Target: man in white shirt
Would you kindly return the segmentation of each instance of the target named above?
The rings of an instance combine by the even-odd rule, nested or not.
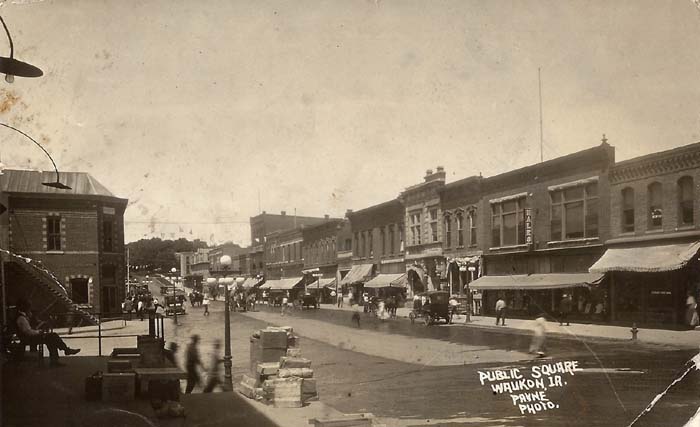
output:
[[[497,302],[495,307],[496,315],[496,325],[498,325],[500,320],[502,325],[505,326],[505,319],[506,307],[507,309],[506,302],[502,299],[504,298],[499,298]]]
[[[204,311],[203,315],[208,316],[209,314],[209,299],[207,295],[204,295],[202,305],[203,303]]]
[[[50,357],[50,365],[55,367],[63,365],[58,361],[58,350],[63,350],[65,355],[71,355],[79,353],[81,349],[71,349],[65,343],[56,333],[50,333],[35,329],[30,325],[28,312],[29,314],[31,307],[30,302],[24,299],[20,299],[17,303],[17,307],[19,314],[16,320],[17,333],[22,342],[32,345],[46,345],[49,351]]]

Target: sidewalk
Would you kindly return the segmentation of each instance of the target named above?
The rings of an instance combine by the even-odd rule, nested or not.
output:
[[[548,335],[575,340],[583,338],[623,341],[632,341],[631,327],[594,324],[573,323],[569,326],[561,326],[556,322],[547,322],[546,326]],[[655,329],[643,329],[639,328],[637,338],[640,342],[668,346],[697,349],[700,345],[700,330],[679,331]],[[506,319],[506,326],[495,326],[495,318],[487,316],[471,316],[471,322],[467,324],[465,316],[455,316],[453,326],[458,327],[478,327],[523,334],[531,334],[534,329],[535,321],[528,319]],[[328,310],[351,311],[358,310],[358,306],[350,307],[346,305],[340,308],[333,304],[321,304],[322,309]],[[398,318],[408,318],[411,308],[398,308],[397,313]],[[360,313],[363,308],[359,307]]]

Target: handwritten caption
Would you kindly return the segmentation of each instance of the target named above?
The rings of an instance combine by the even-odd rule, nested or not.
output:
[[[518,407],[522,415],[529,414],[535,414],[545,411],[559,408],[558,404],[550,400],[546,394],[547,388],[556,388],[565,386],[567,382],[563,379],[568,375],[574,376],[576,371],[580,370],[577,361],[566,361],[532,366],[529,370],[517,368],[483,371],[478,371],[481,386],[489,385],[494,394],[509,394],[514,406]]]

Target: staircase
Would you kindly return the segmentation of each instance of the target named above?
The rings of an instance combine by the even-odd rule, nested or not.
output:
[[[89,312],[81,308],[70,299],[66,290],[52,273],[40,264],[30,259],[0,249],[3,253],[3,259],[10,258],[10,263],[5,265],[11,268],[15,267],[27,276],[31,277],[33,285],[37,286],[53,297],[54,301],[81,318],[89,325],[98,325],[99,319]]]

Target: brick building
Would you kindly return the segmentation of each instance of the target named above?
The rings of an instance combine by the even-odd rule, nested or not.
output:
[[[584,285],[599,281],[602,276],[588,273],[589,268],[603,253],[603,243],[608,239],[610,211],[608,173],[614,162],[614,148],[605,142],[596,147],[491,177],[481,179],[481,200],[476,206],[477,220],[477,245],[482,252],[482,276],[472,284],[472,288],[484,291],[484,312],[491,313],[499,296],[505,298],[510,312],[517,315],[532,316],[540,312],[557,313],[563,293],[573,294],[576,315],[590,318],[594,304],[608,299],[604,290],[597,286],[591,291]]]
[[[407,188],[400,194],[399,198],[405,209],[404,216],[405,232],[405,266],[408,276],[410,294],[422,291],[438,289],[446,267],[441,239],[443,234],[443,220],[440,193],[445,184],[446,171],[440,165],[435,172],[428,169],[422,183]]]
[[[54,180],[54,173],[17,170],[6,170],[0,178],[2,193],[2,203],[8,210],[1,214],[2,246],[12,252],[32,259],[51,273],[70,300],[66,302],[63,295],[58,295],[64,310],[74,303],[91,312],[111,313],[120,312],[120,304],[125,296],[126,273],[123,216],[128,200],[116,197],[93,177],[87,173],[75,172],[62,172],[61,181],[70,186],[72,190],[60,190],[43,186],[42,182]],[[31,296],[35,300],[39,294],[53,287],[50,275],[30,275],[21,263],[10,261],[6,263],[8,303],[22,295]],[[42,307],[34,307],[40,312]]]
[[[375,283],[385,278],[391,280],[384,280],[385,285],[403,289],[405,284],[400,278],[406,273],[404,254],[404,224],[405,208],[400,200],[396,199],[357,211],[349,211],[346,215],[349,221],[352,235],[352,269],[343,278],[341,285],[352,287],[355,296],[363,292],[364,285],[369,282],[372,277],[379,277]]]
[[[609,239],[605,242],[608,249],[603,257],[591,268],[592,272],[605,273],[609,279],[610,321],[635,322],[648,324],[681,325],[686,324],[686,297],[691,294],[698,299],[700,288],[700,267],[696,256],[700,234],[700,207],[698,203],[698,184],[700,180],[700,143],[689,145],[616,163],[610,172],[610,198],[611,202]]]

